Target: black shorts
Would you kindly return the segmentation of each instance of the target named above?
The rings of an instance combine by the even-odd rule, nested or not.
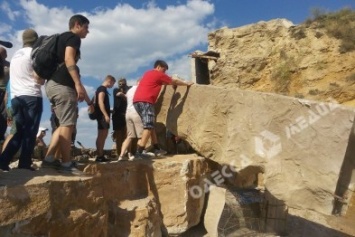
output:
[[[115,113],[112,115],[112,118],[113,130],[122,130],[126,127],[126,123],[125,114],[121,114]]]
[[[110,123],[107,123],[104,118],[105,117],[102,117],[97,119],[98,127],[99,130],[108,129],[110,128]]]

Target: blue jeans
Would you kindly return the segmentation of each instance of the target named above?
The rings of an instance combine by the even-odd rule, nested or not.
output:
[[[7,128],[7,119],[6,112],[6,107],[4,99],[5,99],[5,94],[6,92],[2,89],[0,89],[0,141],[6,140],[5,139],[5,135]]]
[[[13,112],[14,121],[16,125],[17,130],[9,142],[4,151],[0,156],[0,160],[1,166],[8,166],[10,163],[13,157],[18,151],[21,147],[21,153],[19,159],[19,168],[30,168],[32,164],[32,160],[31,158],[35,145],[36,139],[36,135],[38,131],[43,109],[43,101],[42,97],[26,96],[20,96],[12,99],[11,101]]]

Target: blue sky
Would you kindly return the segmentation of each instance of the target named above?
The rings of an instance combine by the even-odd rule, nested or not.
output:
[[[346,7],[354,9],[355,0],[223,0],[205,1],[199,0],[189,1],[157,0],[153,1],[137,0],[128,1],[120,0],[83,1],[75,0],[38,0],[0,1],[0,40],[10,40],[14,45],[13,49],[8,49],[8,60],[10,60],[14,52],[21,47],[21,35],[24,29],[33,28],[41,35],[45,35],[62,32],[68,30],[68,21],[71,15],[79,13],[88,17],[90,21],[90,33],[82,42],[82,58],[79,63],[82,75],[82,81],[91,96],[107,74],[111,74],[117,78],[125,77],[131,85],[141,76],[144,71],[152,67],[155,60],[159,58],[167,61],[169,65],[168,74],[176,74],[185,79],[190,79],[190,59],[188,55],[196,50],[207,51],[208,47],[207,37],[208,33],[223,27],[234,28],[249,24],[280,18],[287,19],[298,25],[312,16],[312,9],[321,9],[325,11],[335,11]],[[94,148],[96,136],[96,122],[88,119],[85,104],[81,103],[79,107],[78,133],[77,138],[84,146]],[[44,109],[41,125],[50,129],[50,124],[49,120],[50,112],[48,100],[44,91]],[[105,148],[112,148],[112,140],[108,137]],[[50,139],[50,132],[45,139],[48,143]]]

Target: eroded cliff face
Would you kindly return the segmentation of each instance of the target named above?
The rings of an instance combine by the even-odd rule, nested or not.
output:
[[[210,68],[210,80],[211,84],[225,87],[276,93],[301,98],[322,101],[336,100],[338,103],[355,106],[355,51],[341,53],[339,49],[341,40],[328,35],[326,29],[318,27],[317,23],[296,25],[285,19],[278,19],[265,22],[261,22],[233,29],[223,28],[210,33],[208,37],[209,44],[208,50],[220,53],[220,57]]]

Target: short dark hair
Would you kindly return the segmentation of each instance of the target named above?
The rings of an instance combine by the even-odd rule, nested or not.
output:
[[[90,23],[88,19],[84,16],[80,14],[75,14],[77,15],[74,15],[70,18],[69,23],[69,29],[72,29],[75,25],[76,22],[81,26],[85,24],[89,24]]]
[[[118,81],[118,84],[122,83],[127,84],[127,83],[126,79],[122,77],[122,79],[121,77]]]
[[[166,68],[167,71],[168,69],[168,65],[165,61],[161,60],[157,60],[154,64],[154,68],[157,68],[155,67],[160,66]]]
[[[105,79],[105,80],[109,80],[115,82],[116,82],[116,79],[111,75],[107,75]]]

